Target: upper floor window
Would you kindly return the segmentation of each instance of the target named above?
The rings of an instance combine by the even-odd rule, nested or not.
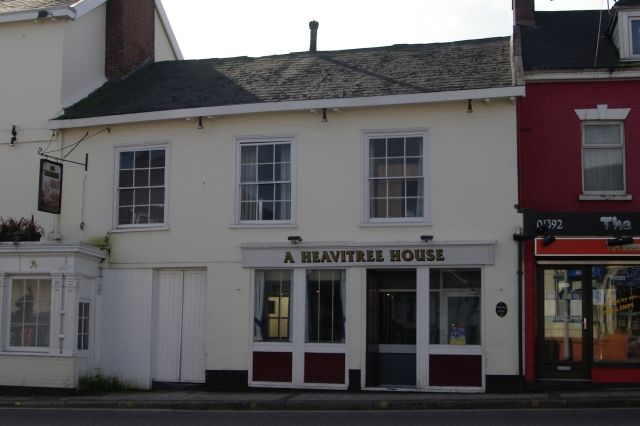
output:
[[[364,136],[366,167],[366,183],[365,187],[366,197],[366,222],[373,223],[416,222],[429,222],[428,193],[428,135],[426,130],[414,131],[365,131]]]
[[[631,194],[626,194],[624,122],[631,108],[608,109],[608,105],[603,104],[594,109],[576,109],[575,112],[581,121],[582,139],[582,171],[583,193],[579,195],[579,200],[631,200]]]
[[[640,55],[640,19],[631,20],[631,33],[632,55]]]
[[[584,122],[583,127],[583,189],[585,194],[625,194],[624,127],[622,123],[614,123],[606,122]]]
[[[294,222],[295,150],[294,138],[287,138],[246,139],[239,140],[238,147],[239,152],[236,224],[285,224]]]
[[[115,218],[116,228],[156,227],[167,224],[167,202],[168,158],[169,152],[167,143],[157,145],[144,145],[133,147],[124,147],[116,149],[116,205]]]

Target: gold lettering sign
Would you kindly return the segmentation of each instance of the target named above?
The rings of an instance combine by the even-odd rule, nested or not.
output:
[[[386,261],[382,250],[344,250],[342,251],[304,251],[300,252],[300,263],[373,263]],[[389,251],[389,260],[392,262],[437,262],[445,260],[443,249],[413,249],[397,250],[393,249]],[[285,254],[284,263],[296,263],[293,254],[287,251]]]

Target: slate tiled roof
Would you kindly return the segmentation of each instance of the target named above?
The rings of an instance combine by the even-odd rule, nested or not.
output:
[[[620,0],[615,3],[615,6],[619,6],[619,7],[623,6],[627,7],[632,6],[640,6],[640,0]]]
[[[0,13],[25,11],[28,10],[42,9],[50,7],[67,6],[72,4],[79,3],[79,0],[70,1],[58,0],[0,0]]]
[[[525,71],[594,68],[594,62],[597,68],[611,68],[621,66],[617,49],[610,37],[607,37],[607,28],[610,17],[608,11],[585,11],[536,12],[536,23],[535,27],[522,26],[521,31],[522,57]],[[600,18],[602,20],[600,31],[600,40],[597,51],[597,63],[595,60]]]
[[[510,37],[448,43],[405,45],[365,49],[311,53],[298,53],[257,58],[240,57],[236,58],[158,62],[139,70],[119,82],[109,82],[83,100],[71,107],[58,119],[69,119],[192,108],[289,101],[368,97],[475,89],[509,87],[513,85],[510,61]]]

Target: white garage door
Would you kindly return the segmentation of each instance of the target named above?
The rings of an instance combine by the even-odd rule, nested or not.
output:
[[[206,273],[195,271],[163,271],[158,273],[158,277],[154,287],[154,352],[153,381],[205,383],[205,363],[204,338]]]

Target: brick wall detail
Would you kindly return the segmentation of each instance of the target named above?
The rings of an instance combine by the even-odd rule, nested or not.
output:
[[[513,10],[514,20],[514,24],[527,26],[531,26],[535,25],[535,11],[534,0],[513,0],[512,6]]]
[[[155,10],[155,0],[108,0],[106,15],[106,42],[105,75],[107,79],[123,77],[133,71],[149,59],[154,60]]]

